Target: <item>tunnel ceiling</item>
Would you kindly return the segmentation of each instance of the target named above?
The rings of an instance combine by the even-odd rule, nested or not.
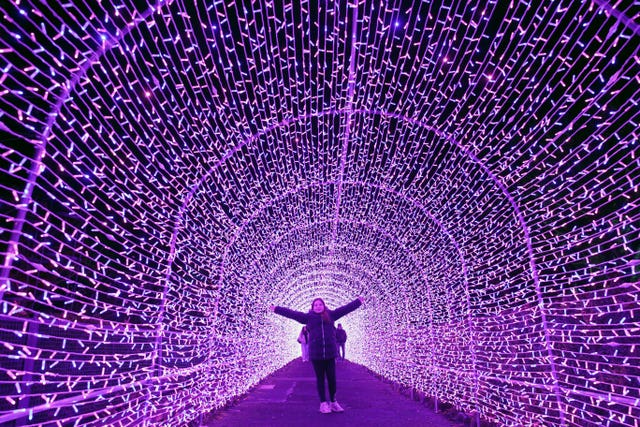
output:
[[[371,333],[380,337],[395,330],[393,345],[409,346],[414,368],[382,367],[392,344],[358,356],[364,365],[496,422],[514,425],[538,419],[545,425],[582,425],[579,420],[630,426],[630,396],[638,396],[638,381],[600,377],[579,381],[586,369],[616,375],[601,366],[625,366],[639,358],[633,344],[618,337],[638,333],[638,234],[639,6],[630,1],[489,2],[291,2],[143,1],[39,3],[13,0],[2,4],[0,59],[3,245],[5,256],[1,286],[4,341],[2,422],[20,419],[18,409],[37,408],[33,425],[50,415],[45,403],[94,389],[100,401],[118,405],[108,419],[126,425],[140,417],[188,422],[200,413],[222,405],[288,360],[285,354],[259,363],[251,378],[224,369],[244,350],[232,337],[264,337],[278,328],[264,313],[271,302],[305,310],[318,293],[333,307],[361,294],[368,303]],[[98,402],[85,397],[79,411],[60,403],[56,417],[73,421],[106,414]],[[195,405],[169,384],[179,379],[195,387],[206,402]],[[501,393],[482,392],[506,366],[517,366]],[[600,359],[595,349],[581,347],[583,338],[618,346],[611,359]],[[20,371],[26,385],[42,376],[42,391],[28,385],[29,394],[10,385]],[[619,396],[603,414],[596,402],[604,392]],[[213,385],[204,386],[190,375],[205,366]],[[145,396],[136,386],[161,383],[162,394]],[[249,352],[256,357],[273,354],[275,340]],[[619,323],[618,332],[606,332],[597,324]],[[444,365],[467,374],[440,373]],[[111,362],[118,366],[106,377],[103,369]],[[35,374],[38,362],[52,375]],[[86,363],[86,372],[65,363]],[[548,368],[525,372],[530,363]],[[60,346],[71,351],[62,363]],[[567,321],[582,312],[589,319]],[[131,402],[119,402],[123,389]],[[620,318],[598,317],[616,311]]]

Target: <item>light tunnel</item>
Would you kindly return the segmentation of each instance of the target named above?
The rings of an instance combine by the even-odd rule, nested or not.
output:
[[[268,312],[270,303],[305,311],[318,295],[334,308],[362,295],[365,307],[340,320],[349,332],[349,358],[381,376],[497,426],[636,426],[640,416],[640,253],[639,236],[640,6],[634,1],[272,1],[182,1],[45,2],[12,0],[0,3],[0,153],[3,268],[0,285],[0,424],[10,426],[187,426],[234,400],[299,355],[297,324]]]

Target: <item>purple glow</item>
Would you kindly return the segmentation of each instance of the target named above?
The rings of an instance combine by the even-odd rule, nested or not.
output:
[[[640,416],[638,301],[640,297],[639,183],[640,73],[638,10],[628,2],[586,1],[547,6],[531,2],[402,2],[289,2],[266,3],[161,1],[143,11],[131,2],[42,2],[13,0],[0,4],[4,37],[0,46],[0,149],[3,261],[0,277],[0,425],[123,425],[185,425],[199,416],[223,406],[298,355],[297,326],[267,313],[271,303],[303,310],[319,295],[333,308],[361,294],[368,303],[346,319],[353,360],[392,380],[499,425],[590,426],[632,426]]]

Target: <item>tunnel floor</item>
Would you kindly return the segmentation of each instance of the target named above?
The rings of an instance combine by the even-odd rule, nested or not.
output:
[[[337,362],[337,399],[346,411],[342,413],[320,414],[319,405],[312,366],[309,362],[303,363],[299,357],[274,373],[259,384],[249,393],[235,404],[213,415],[204,426],[244,427],[248,426],[291,427],[297,426],[314,427],[338,426],[431,427],[458,427],[464,424],[451,421],[441,414],[436,413],[423,403],[402,394],[394,389],[393,385],[379,379],[364,367],[347,361]]]

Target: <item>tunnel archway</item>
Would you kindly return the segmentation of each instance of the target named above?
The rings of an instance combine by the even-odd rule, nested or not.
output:
[[[312,2],[237,3],[185,2],[44,5],[13,1],[4,6],[1,74],[2,200],[4,261],[0,286],[3,343],[0,422],[28,425],[81,422],[85,424],[189,423],[205,412],[218,409],[297,355],[292,339],[297,327],[270,317],[265,308],[273,302],[304,310],[319,292],[332,307],[363,294],[368,304],[348,319],[354,360],[394,381],[501,425],[633,425],[639,393],[637,360],[638,240],[638,30],[633,3],[572,2],[554,7],[546,5],[456,2],[374,4],[368,1],[317,5]]]

